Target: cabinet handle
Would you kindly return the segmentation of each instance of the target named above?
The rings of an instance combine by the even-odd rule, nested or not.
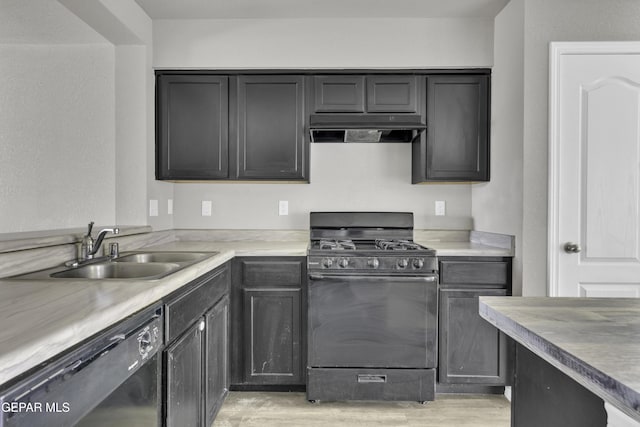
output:
[[[360,383],[386,383],[387,381],[387,376],[385,375],[360,374],[359,374],[357,376],[357,382]]]

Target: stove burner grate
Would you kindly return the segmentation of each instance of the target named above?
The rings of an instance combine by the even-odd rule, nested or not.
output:
[[[351,240],[330,240],[322,239],[319,243],[319,249],[324,250],[328,249],[331,250],[355,250],[357,245]]]
[[[423,248],[419,245],[408,240],[396,240],[380,239],[376,239],[375,244],[376,248],[383,250],[419,250]]]

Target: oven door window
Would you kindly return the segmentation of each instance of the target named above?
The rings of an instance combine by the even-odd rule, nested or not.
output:
[[[436,342],[437,284],[433,277],[323,276],[310,279],[309,285],[309,365],[313,367],[375,367],[398,368],[426,368],[435,366]]]

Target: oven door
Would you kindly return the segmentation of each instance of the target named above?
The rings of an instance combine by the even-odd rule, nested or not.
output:
[[[309,274],[308,363],[310,367],[432,368],[436,366],[437,296],[437,276],[380,276],[321,274]]]

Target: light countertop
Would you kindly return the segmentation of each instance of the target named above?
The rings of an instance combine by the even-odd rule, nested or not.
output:
[[[217,267],[236,256],[306,256],[307,242],[242,242],[177,242],[159,245],[146,250],[218,251],[218,254],[160,279],[140,281],[128,280],[96,280],[88,281],[80,279],[33,280],[0,279],[0,330],[0,384],[5,382],[126,317],[159,300],[196,278]]]
[[[635,420],[640,422],[640,299],[612,298],[557,298],[535,297],[480,297],[479,309],[481,316],[534,353],[585,387]]]

